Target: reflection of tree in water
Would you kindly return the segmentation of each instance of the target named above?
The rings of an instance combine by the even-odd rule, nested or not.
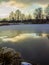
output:
[[[15,52],[14,50],[10,48],[6,48],[4,47],[5,48],[0,48],[0,61],[1,65],[20,65],[22,60],[21,58],[21,54],[19,52]]]
[[[48,40],[49,39],[49,35],[47,35]]]

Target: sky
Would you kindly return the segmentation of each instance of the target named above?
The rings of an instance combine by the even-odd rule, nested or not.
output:
[[[35,11],[33,10],[40,7],[44,8],[49,4],[49,0],[0,0],[0,18],[3,18],[9,16],[9,14],[11,11],[15,11],[14,12],[18,9],[20,9],[22,13],[29,14],[31,14]]]

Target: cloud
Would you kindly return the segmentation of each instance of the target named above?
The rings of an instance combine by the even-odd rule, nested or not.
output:
[[[4,6],[9,7],[7,6],[19,8],[24,8],[28,6],[28,4],[25,4],[21,2],[13,0],[7,0],[9,1],[3,0],[5,1],[2,0],[2,2],[0,2],[0,6]]]
[[[0,0],[0,6],[2,3],[7,5],[8,7],[8,5],[13,6],[20,8],[23,8],[28,7],[35,4],[42,5],[44,6],[45,5],[49,4],[49,0],[42,0],[44,1],[38,0]]]
[[[49,4],[49,0],[15,0],[17,2],[27,4],[39,3],[42,4]],[[14,1],[14,0],[13,0],[13,1]]]
[[[20,3],[22,4],[18,3],[14,2],[16,1],[10,1],[8,2],[4,2],[0,3],[0,18],[3,18],[10,15],[8,14],[12,11],[17,11],[15,10],[20,9],[25,8],[24,4]]]
[[[0,2],[5,2],[14,1],[18,3],[28,4],[35,3],[45,4],[49,4],[49,0],[0,0]]]
[[[14,1],[9,1],[7,4],[11,6],[16,6],[14,7],[22,8],[27,6],[27,3],[25,6],[24,3],[21,2],[21,3]]]
[[[46,8],[44,7],[48,6],[46,5],[49,4],[49,0],[42,0],[44,1],[38,0],[0,0],[0,17],[3,18],[7,16],[8,16],[11,11],[17,11],[15,10],[19,9],[24,13],[25,11],[25,14],[29,13],[33,11],[33,9],[40,7]]]
[[[17,2],[27,4],[36,3],[45,4],[49,4],[49,0],[14,0]]]

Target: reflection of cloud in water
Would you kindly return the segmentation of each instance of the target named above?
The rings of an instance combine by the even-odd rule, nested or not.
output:
[[[32,35],[30,34],[20,34],[20,35],[10,38],[5,38],[1,39],[5,42],[7,41],[16,42],[23,40],[27,38],[32,37]]]
[[[14,42],[18,42],[28,38],[33,38],[31,39],[40,38],[46,37],[47,34],[43,34],[41,35],[34,33],[24,33],[19,35],[18,35],[14,37],[11,37],[11,38],[7,36],[0,37],[0,40],[1,38],[3,42],[9,42],[7,41]]]
[[[47,37],[48,34],[42,33],[42,37]]]
[[[9,37],[7,36],[1,36],[0,39],[3,39]]]

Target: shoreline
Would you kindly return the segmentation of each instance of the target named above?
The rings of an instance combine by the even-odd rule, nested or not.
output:
[[[15,25],[49,25],[49,24],[46,23],[42,24],[30,24],[18,23],[13,24],[15,23],[9,23],[7,24],[0,24],[0,26],[4,26]]]

